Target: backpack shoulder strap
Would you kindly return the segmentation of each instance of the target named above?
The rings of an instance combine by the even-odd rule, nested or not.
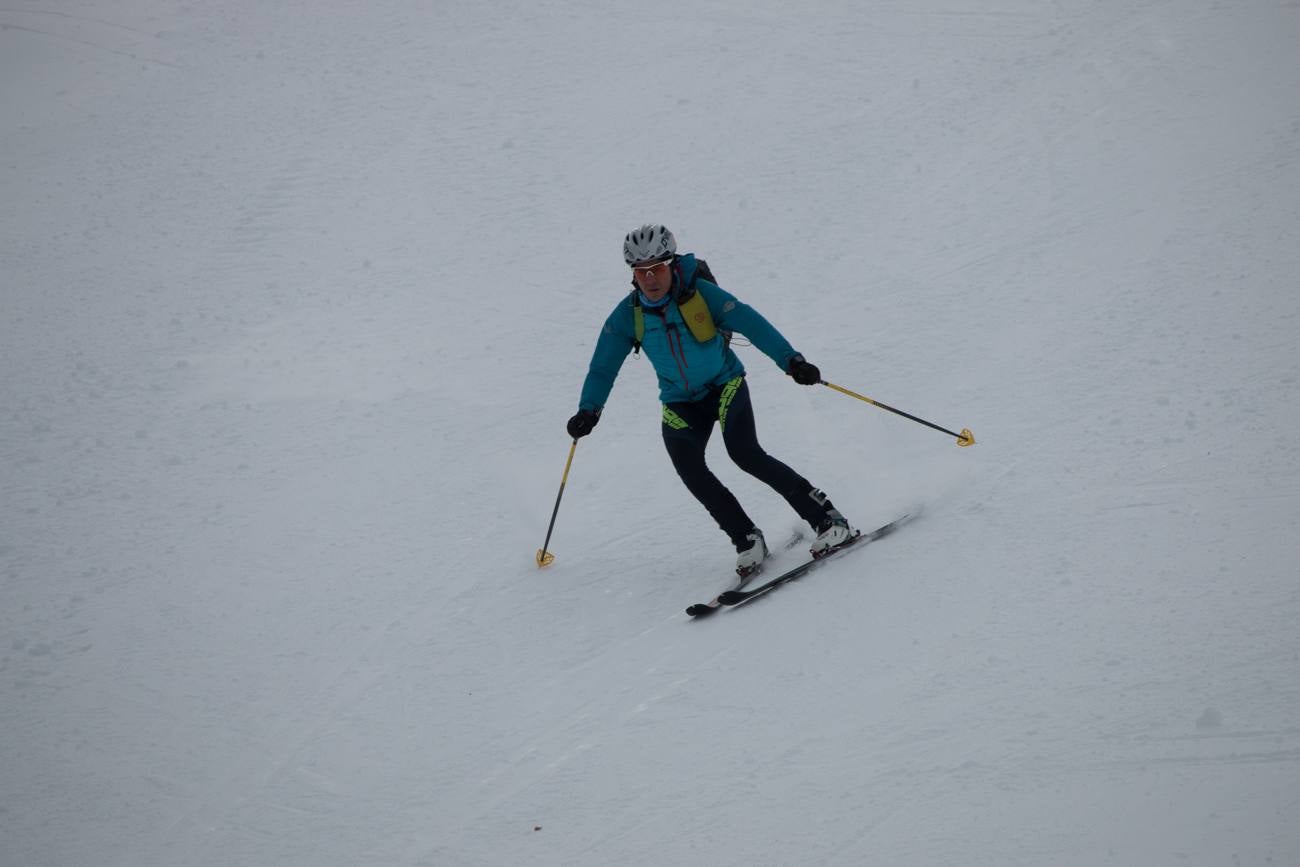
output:
[[[701,278],[716,286],[716,280],[707,263],[703,258],[695,257],[695,268],[688,285],[684,287],[678,298],[678,306],[688,327],[699,342],[708,342],[718,333],[722,333],[725,345],[730,345],[732,333],[724,329],[718,329],[702,293],[697,289],[696,282]]]
[[[640,303],[638,290],[634,288],[630,294],[630,302],[632,307],[633,317],[633,328],[634,332],[633,343],[633,350],[634,354],[639,355],[644,335],[644,314]]]
[[[718,332],[704,297],[699,291],[693,291],[686,299],[678,302],[678,308],[686,325],[698,342],[707,342],[712,339]]]

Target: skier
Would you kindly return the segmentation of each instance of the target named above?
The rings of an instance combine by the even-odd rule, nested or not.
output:
[[[744,578],[756,571],[769,553],[763,536],[729,489],[706,467],[705,450],[715,422],[719,425],[728,454],[738,467],[775,489],[815,531],[814,556],[848,541],[854,531],[825,494],[788,466],[765,452],[759,443],[743,364],[728,344],[730,332],[743,334],[800,385],[819,384],[820,369],[805,360],[766,319],[714,283],[706,264],[690,253],[678,256],[675,236],[663,225],[647,224],[629,233],[624,240],[624,257],[633,274],[631,297],[620,302],[606,320],[594,350],[580,396],[578,412],[569,419],[566,430],[575,440],[592,432],[628,353],[643,348],[657,374],[662,405],[662,436],[673,465],[684,484],[730,538],[738,553],[736,572]]]

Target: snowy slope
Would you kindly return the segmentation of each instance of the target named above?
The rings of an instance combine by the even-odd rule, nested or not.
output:
[[[0,11],[0,760],[0,865],[116,865],[1195,865],[1300,863],[1300,594],[1298,588],[1300,325],[1300,7],[1240,2],[870,3],[534,4],[27,2]],[[534,567],[570,443],[564,432],[601,319],[627,284],[618,246],[628,227],[662,219],[835,382],[979,439],[974,448],[823,388],[798,388],[754,349],[745,349],[762,440],[867,527],[924,503],[922,521],[755,604],[694,624],[681,611],[724,583],[734,554],[675,479],[659,440],[654,379],[644,360],[628,360],[598,429],[578,446],[544,572]],[[795,521],[781,500],[734,469],[715,443],[713,464],[773,537]]]

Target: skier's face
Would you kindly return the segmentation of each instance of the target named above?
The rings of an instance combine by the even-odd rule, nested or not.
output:
[[[639,288],[650,301],[657,302],[670,290],[672,284],[671,261],[663,261],[656,263],[636,266],[632,268],[634,278]]]

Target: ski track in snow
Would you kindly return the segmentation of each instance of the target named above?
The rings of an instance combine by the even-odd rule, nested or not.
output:
[[[1295,526],[1300,515],[1298,301],[1300,7],[1118,3],[823,6],[814,17],[770,2],[636,7],[373,3],[192,6],[133,0],[108,10],[40,4],[0,9],[0,258],[5,262],[0,350],[0,488],[0,864],[45,865],[968,864],[1300,864],[1300,748]],[[682,609],[723,589],[733,553],[675,479],[658,437],[654,378],[645,359],[629,358],[596,432],[578,446],[551,541],[555,565],[535,569],[568,446],[564,433],[601,320],[627,286],[617,247],[627,227],[663,219],[836,383],[978,438],[973,448],[826,389],[799,389],[754,348],[743,348],[763,443],[822,487],[864,529],[922,502],[926,519],[745,606],[692,623]],[[780,498],[737,471],[714,441],[710,462],[773,539],[793,521]]]

